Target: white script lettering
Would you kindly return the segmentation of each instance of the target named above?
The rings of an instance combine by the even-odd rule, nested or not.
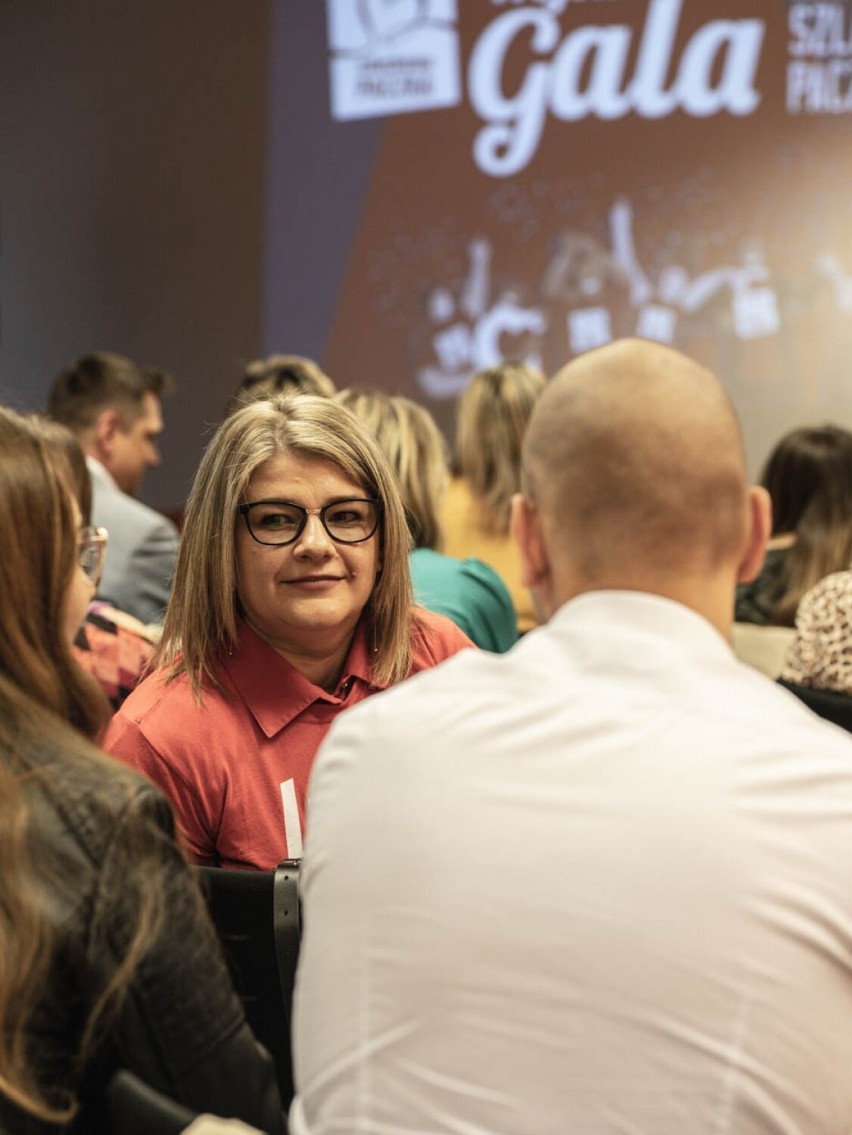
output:
[[[754,19],[712,20],[695,31],[673,69],[672,65],[683,0],[650,0],[632,78],[628,83],[626,73],[633,32],[627,25],[585,26],[568,33],[560,44],[561,29],[557,17],[549,10],[529,7],[500,14],[484,31],[472,51],[468,75],[469,94],[473,108],[485,123],[474,141],[474,158],[483,172],[493,176],[511,176],[526,167],[538,149],[548,110],[561,121],[575,121],[590,115],[612,121],[633,111],[643,118],[661,118],[681,109],[692,116],[705,117],[724,111],[737,116],[751,115],[761,101],[754,84],[765,31],[764,21]],[[528,33],[532,59],[516,92],[508,96],[503,87],[504,60],[523,34]],[[671,71],[676,76],[669,87],[665,83]]]

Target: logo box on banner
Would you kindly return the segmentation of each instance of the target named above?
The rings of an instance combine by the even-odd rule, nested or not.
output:
[[[331,106],[334,118],[343,121],[449,107],[460,103],[461,92],[456,0],[327,0],[329,43],[332,54],[330,65]]]

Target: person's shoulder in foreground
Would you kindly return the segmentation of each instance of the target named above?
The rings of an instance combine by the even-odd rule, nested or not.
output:
[[[293,1021],[297,1095],[289,1118],[294,1135],[362,1126],[409,1132],[703,1131],[719,1126],[747,1135],[848,1130],[852,1121],[852,1029],[852,740],[809,714],[792,696],[736,660],[728,643],[736,585],[759,571],[770,519],[766,493],[748,487],[737,421],[721,386],[708,371],[666,347],[630,340],[580,357],[551,382],[533,416],[524,446],[524,496],[515,502],[513,527],[543,625],[501,657],[468,652],[342,716],[319,753],[310,786],[310,827],[302,873],[305,925]]]

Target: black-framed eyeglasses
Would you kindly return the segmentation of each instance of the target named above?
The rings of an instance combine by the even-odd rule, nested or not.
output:
[[[90,581],[97,587],[102,576],[105,560],[108,537],[107,531],[104,527],[86,526],[79,531],[77,549],[77,559],[78,563]]]
[[[368,540],[377,530],[382,514],[383,502],[377,498],[346,498],[330,502],[320,508],[309,509],[289,501],[279,500],[265,500],[243,503],[236,509],[245,519],[248,530],[253,539],[262,545],[285,546],[297,541],[306,527],[309,516],[318,515],[325,531],[333,541],[343,544],[355,544]]]

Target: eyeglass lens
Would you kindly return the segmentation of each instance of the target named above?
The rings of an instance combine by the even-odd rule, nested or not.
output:
[[[90,528],[83,531],[80,536],[78,544],[78,563],[86,575],[93,584],[97,585],[101,576],[105,557],[106,543],[106,538],[102,531]]]
[[[318,514],[327,533],[334,540],[343,543],[358,543],[372,536],[378,525],[378,506],[376,502],[368,499],[349,499],[331,503],[318,510],[308,510],[292,503],[275,501],[256,502],[247,506],[245,511],[251,535],[262,544],[283,545],[294,542],[304,530],[309,515]]]

